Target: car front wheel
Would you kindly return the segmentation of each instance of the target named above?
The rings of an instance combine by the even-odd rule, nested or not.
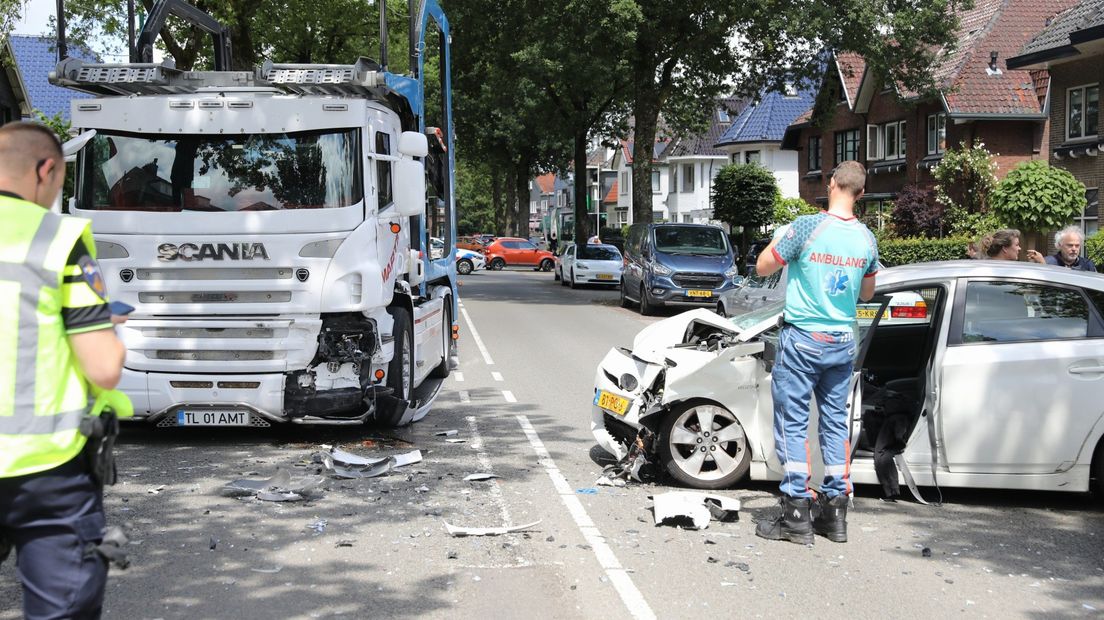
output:
[[[470,274],[473,270],[474,266],[470,260],[466,259],[462,259],[457,262],[457,272],[461,275],[466,275]]]
[[[676,481],[689,487],[701,489],[718,489],[730,487],[745,477],[750,469],[751,457],[745,432],[736,417],[725,408],[704,401],[691,401],[675,408],[666,417],[660,427],[659,442],[659,457],[666,470]]]

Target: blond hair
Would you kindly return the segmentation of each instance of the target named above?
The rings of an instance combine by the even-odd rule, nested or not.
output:
[[[866,169],[859,161],[848,160],[839,164],[833,171],[832,177],[835,181],[837,187],[845,191],[849,191],[853,196],[857,197],[864,189],[866,177]]]

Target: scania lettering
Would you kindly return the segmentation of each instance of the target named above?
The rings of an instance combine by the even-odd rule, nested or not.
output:
[[[118,330],[129,351],[120,387],[134,400],[137,418],[159,426],[267,426],[278,423],[349,425],[372,421],[388,425],[404,425],[427,415],[443,380],[457,364],[454,175],[449,25],[437,0],[410,0],[409,73],[388,71],[386,19],[381,24],[379,62],[361,58],[349,65],[265,64],[252,70],[233,69],[228,28],[181,0],[156,1],[125,64],[100,64],[62,57],[50,78],[54,84],[94,95],[72,103],[73,138],[64,147],[75,166],[75,196],[64,209],[93,221],[99,262],[111,297],[137,308]],[[153,63],[153,43],[171,17],[213,35],[213,70],[179,71],[170,63]],[[430,251],[430,237],[444,240],[444,252]],[[64,50],[64,32],[58,32],[58,50]]]
[[[207,243],[203,244],[183,243],[178,246],[170,243],[158,245],[158,259],[165,262],[177,260],[190,261],[215,260],[239,260],[270,259],[263,243],[235,243],[227,244],[223,243],[215,244]]]

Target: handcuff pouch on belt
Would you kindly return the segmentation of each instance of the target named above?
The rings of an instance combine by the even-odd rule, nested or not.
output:
[[[107,485],[114,485],[117,479],[114,455],[114,445],[119,432],[119,424],[118,417],[114,411],[104,410],[97,416],[87,416],[81,421],[80,432],[87,437],[84,453],[92,477],[101,488]]]

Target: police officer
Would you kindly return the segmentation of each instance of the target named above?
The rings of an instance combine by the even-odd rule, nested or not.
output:
[[[0,537],[17,550],[16,564],[23,587],[23,610],[27,619],[100,617],[107,571],[106,561],[94,549],[101,542],[105,521],[102,505],[102,489],[82,451],[87,440],[80,427],[88,412],[90,391],[114,389],[119,380],[126,350],[114,332],[89,221],[49,212],[64,183],[65,165],[59,142],[51,131],[37,124],[18,122],[0,127],[0,409]]]

